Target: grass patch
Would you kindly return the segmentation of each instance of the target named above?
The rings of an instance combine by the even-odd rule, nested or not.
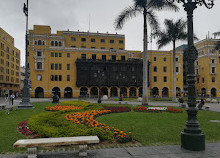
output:
[[[57,104],[47,103],[33,103],[34,108],[33,109],[23,110],[14,110],[9,113],[11,114],[6,114],[6,112],[4,111],[0,111],[0,128],[1,126],[0,135],[0,153],[3,153],[15,151],[24,151],[24,149],[15,149],[13,148],[13,144],[19,139],[24,139],[24,136],[19,133],[18,134],[17,127],[20,122],[21,122],[26,120],[32,116],[39,113],[46,113],[48,112],[43,109],[47,106],[53,106]]]
[[[134,139],[138,141],[144,145],[157,145],[176,144],[180,144],[180,134],[184,127],[187,117],[186,112],[175,114],[166,112],[158,113],[154,113],[132,112],[127,112],[125,113],[116,113],[103,116],[97,118],[96,120],[98,121],[120,129],[124,131],[130,131],[133,133]],[[216,142],[220,141],[220,123],[212,123],[208,120],[220,120],[220,115],[216,112],[200,111],[198,117],[202,130],[206,136],[206,142]]]

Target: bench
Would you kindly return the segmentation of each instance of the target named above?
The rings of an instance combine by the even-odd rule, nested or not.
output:
[[[78,137],[67,137],[51,138],[47,138],[29,139],[22,139],[15,142],[13,146],[16,148],[21,147],[25,147],[27,148],[28,158],[37,158],[37,147],[44,147],[55,146],[74,145],[79,145],[79,156],[87,156],[87,144],[99,143],[99,138],[96,136],[80,136]]]

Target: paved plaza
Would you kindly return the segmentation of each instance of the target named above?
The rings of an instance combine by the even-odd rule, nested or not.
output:
[[[204,151],[191,151],[183,149],[179,145],[157,146],[137,147],[115,148],[110,148],[98,149],[88,150],[88,158],[220,158],[220,143],[214,143],[210,144],[206,144],[206,150]],[[78,150],[74,151],[68,150],[70,151],[39,151],[39,158],[67,158],[72,157],[76,158],[80,156],[78,156]],[[25,153],[23,154],[12,154],[0,155],[0,158],[25,158],[27,157]]]

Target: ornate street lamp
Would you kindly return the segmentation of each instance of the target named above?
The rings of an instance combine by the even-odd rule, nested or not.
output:
[[[27,4],[24,3],[24,6],[23,11],[26,17],[26,28],[25,43],[26,41],[25,50],[25,72],[24,85],[22,95],[22,101],[18,107],[20,109],[27,109],[32,108],[32,105],[30,103],[30,89],[29,91],[30,86],[28,80],[29,82],[29,74],[28,61],[27,57],[28,59],[28,53],[27,49],[28,43],[28,38],[27,40],[28,36],[28,0],[27,0]]]
[[[183,3],[184,10],[187,12],[188,34],[188,47],[186,51],[187,57],[187,62],[188,68],[187,72],[188,94],[188,106],[189,108],[187,110],[188,116],[184,129],[181,133],[181,146],[185,149],[196,151],[206,150],[205,149],[205,136],[201,131],[199,123],[197,119],[198,108],[196,108],[196,101],[195,84],[196,80],[195,79],[195,74],[194,63],[198,56],[198,53],[194,45],[193,36],[193,12],[197,7],[198,4],[200,6],[205,5],[208,9],[212,8],[214,4],[214,0],[176,0],[179,3]],[[171,3],[175,2],[175,0],[166,0],[167,2]]]

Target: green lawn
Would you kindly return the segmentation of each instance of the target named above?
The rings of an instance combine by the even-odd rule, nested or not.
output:
[[[112,127],[115,127],[121,130],[128,132],[132,132],[135,139],[140,142],[144,145],[151,145],[174,144],[180,144],[180,133],[183,129],[187,116],[186,112],[176,114],[164,112],[162,113],[153,113],[131,112],[124,113],[119,113],[104,115],[96,119],[99,123],[104,123]],[[17,125],[21,122],[26,120],[32,116],[39,113],[50,113],[43,109],[47,106],[53,106],[56,104],[48,103],[34,103],[34,108],[27,110],[17,110],[11,111],[9,115],[4,111],[0,111],[0,153],[24,151],[26,149],[14,149],[13,145],[18,139],[22,139],[24,138],[21,134],[17,132]],[[198,118],[201,125],[202,130],[206,136],[206,142],[220,142],[220,123],[212,123],[208,120],[220,120],[220,114],[216,112],[200,111]]]
[[[154,113],[132,112],[128,112],[124,113],[118,113],[107,115],[102,116],[97,118],[96,120],[119,129],[125,131],[133,133],[134,139],[140,142],[144,145],[153,145],[176,144],[180,144],[180,134],[184,127],[187,117],[186,112],[177,114],[164,112],[165,113]],[[204,111],[200,111],[198,117],[202,130],[205,134],[206,138],[206,142],[215,142],[220,141],[220,123],[213,123],[208,120],[220,120],[220,116],[219,113],[215,112]]]
[[[23,110],[14,110],[9,113],[11,114],[8,114],[4,111],[0,111],[0,153],[1,153],[24,150],[25,149],[15,149],[13,148],[13,144],[19,139],[24,139],[23,135],[17,132],[17,125],[21,122],[26,120],[30,117],[36,114],[44,112],[48,112],[43,109],[47,106],[55,105],[56,104],[48,103],[33,103],[34,107],[33,109]]]

